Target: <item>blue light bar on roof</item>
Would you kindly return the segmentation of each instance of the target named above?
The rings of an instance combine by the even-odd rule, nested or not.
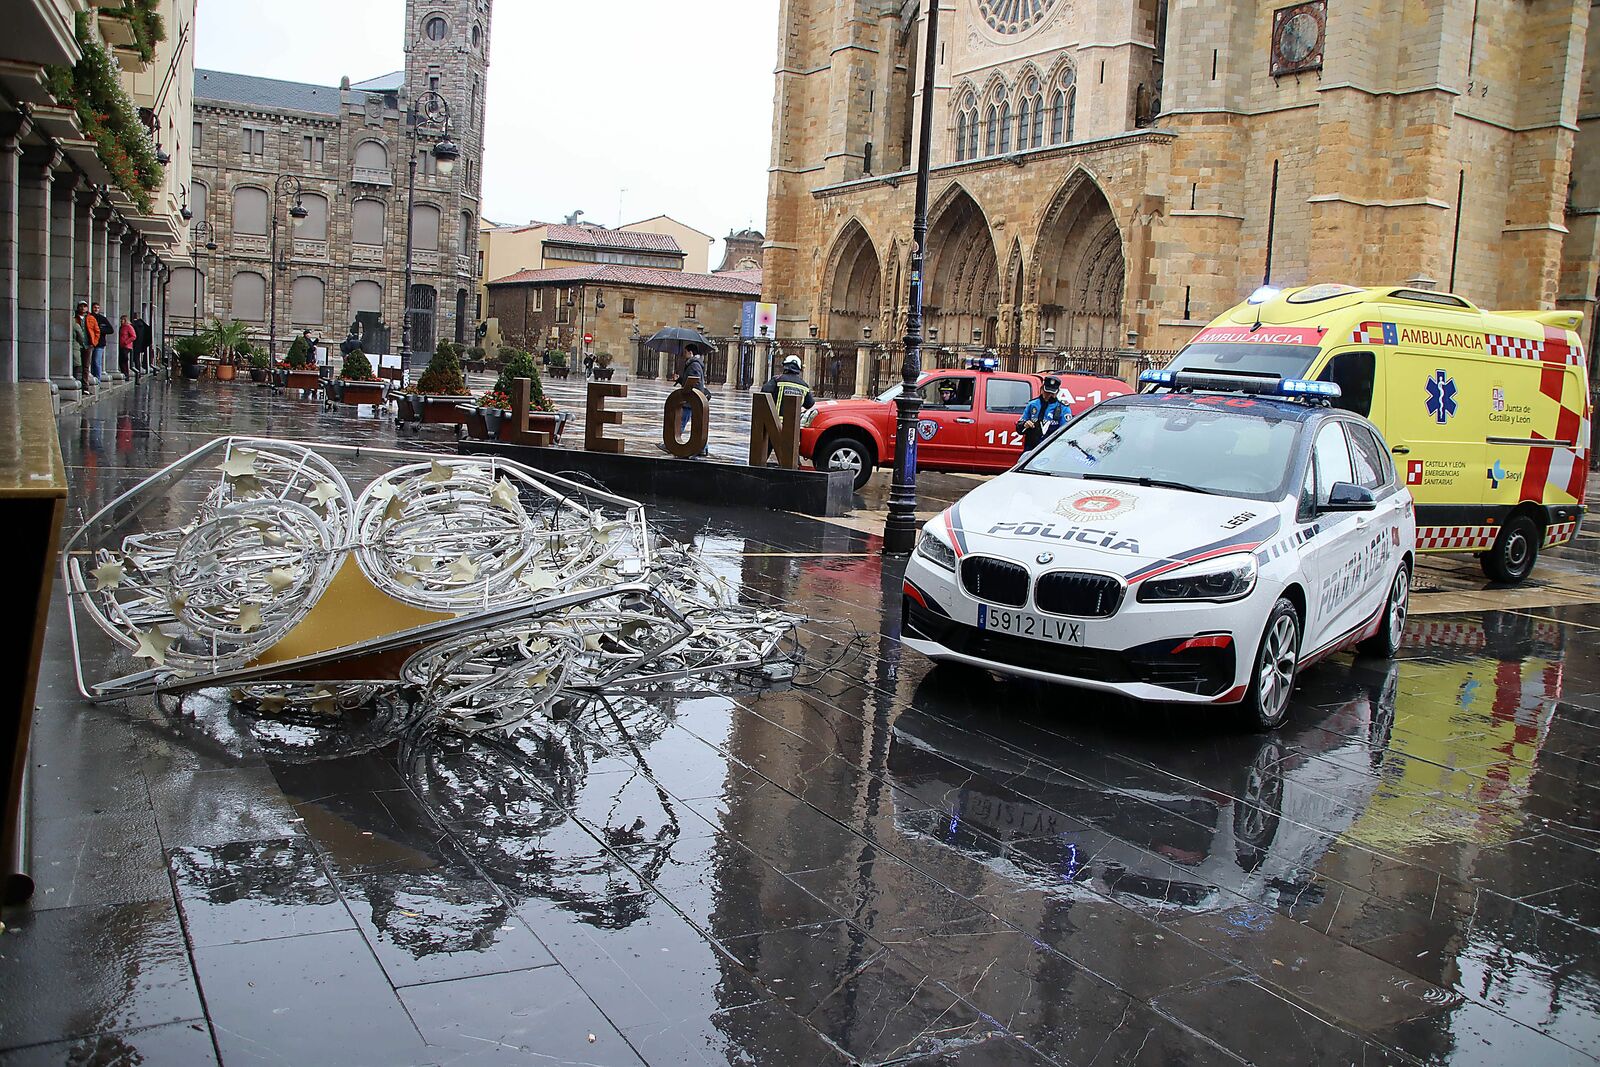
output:
[[[968,369],[988,371],[996,371],[999,367],[999,361],[997,357],[972,357],[968,359],[967,365]]]
[[[1171,370],[1157,369],[1147,369],[1140,373],[1139,384],[1151,384],[1170,385],[1174,384],[1176,377],[1176,372]]]
[[[1336,399],[1342,396],[1342,390],[1336,383],[1310,380],[1284,379],[1279,382],[1277,391],[1280,395],[1288,397],[1310,397]]]

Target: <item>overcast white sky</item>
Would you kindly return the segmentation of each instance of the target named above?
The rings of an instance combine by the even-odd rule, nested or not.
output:
[[[555,221],[581,207],[585,220],[613,225],[623,222],[665,213],[716,237],[749,225],[764,228],[776,40],[777,0],[579,0],[498,0],[492,22],[483,213],[495,222]],[[403,0],[198,0],[196,55],[200,67],[330,85],[347,74],[354,82],[402,67]]]

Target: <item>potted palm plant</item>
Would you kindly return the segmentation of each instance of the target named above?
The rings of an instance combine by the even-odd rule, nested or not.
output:
[[[248,357],[251,380],[258,384],[268,384],[271,367],[271,360],[264,348],[252,347]]]
[[[207,328],[204,335],[212,351],[218,358],[217,375],[219,380],[233,380],[236,376],[236,361],[241,349],[248,349],[247,328],[244,324],[235,320],[214,319]]]
[[[174,349],[178,356],[183,377],[190,380],[199,379],[199,361],[212,351],[208,338],[198,335],[180,336],[174,343]]]

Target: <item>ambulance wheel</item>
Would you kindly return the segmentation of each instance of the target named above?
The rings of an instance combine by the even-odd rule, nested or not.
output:
[[[1520,584],[1530,575],[1536,563],[1541,537],[1539,525],[1528,516],[1519,514],[1511,517],[1504,525],[1490,550],[1479,558],[1483,571],[1491,581],[1509,584]]]
[[[1299,649],[1301,641],[1301,622],[1296,605],[1287,598],[1279,598],[1268,618],[1258,649],[1249,690],[1239,710],[1246,724],[1258,730],[1271,730],[1281,726],[1287,715],[1299,664]]]
[[[1359,651],[1363,654],[1391,659],[1398,653],[1403,638],[1408,608],[1410,569],[1408,564],[1402,562],[1389,589],[1378,631],[1360,644]]]
[[[827,471],[849,471],[853,477],[853,488],[859,490],[866,485],[873,472],[873,459],[869,452],[869,446],[860,439],[849,435],[843,435],[830,439],[820,450],[814,462],[817,469]]]

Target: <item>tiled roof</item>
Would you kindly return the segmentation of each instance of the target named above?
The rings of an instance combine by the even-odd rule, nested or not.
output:
[[[733,274],[704,274],[618,265],[593,265],[524,270],[508,276],[490,281],[489,285],[534,285],[609,284],[622,288],[652,288],[756,299],[760,293],[760,285]]]
[[[404,87],[405,70],[399,70],[351,84],[353,89],[377,92],[395,91]]]
[[[339,114],[342,93],[338,88],[218,71],[195,69],[194,99],[249,106],[332,115]]]
[[[732,278],[751,283],[759,287],[763,280],[763,270],[759,268],[753,270],[731,271],[717,271],[717,276],[721,277]]]
[[[559,224],[552,224],[547,228],[545,240],[549,242],[598,248],[663,253],[681,253],[682,249],[671,235],[629,231],[620,231],[599,227]]]

